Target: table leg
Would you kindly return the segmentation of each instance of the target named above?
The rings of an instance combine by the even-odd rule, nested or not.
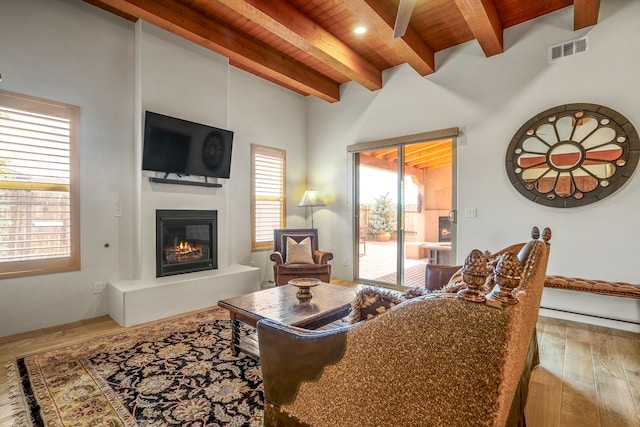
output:
[[[240,343],[240,322],[237,318],[235,313],[230,313],[231,324],[232,336],[231,345],[231,349],[234,355],[238,356],[240,352],[238,346]]]

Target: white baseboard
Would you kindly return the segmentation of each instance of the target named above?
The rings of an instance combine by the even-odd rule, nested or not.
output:
[[[640,324],[630,322],[591,316],[587,315],[546,308],[539,308],[539,315],[542,316],[590,324],[633,332],[640,333]]]

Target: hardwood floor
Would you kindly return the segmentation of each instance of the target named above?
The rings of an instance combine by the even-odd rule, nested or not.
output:
[[[538,322],[538,338],[540,345],[541,366],[534,369],[526,411],[528,427],[558,426],[563,427],[640,427],[640,334],[549,318],[541,317]],[[0,338],[0,427],[12,426],[5,364],[17,357],[74,344],[108,334],[125,330],[107,316],[8,337]]]
[[[541,363],[533,372],[530,384],[530,392],[526,408],[527,426],[596,427],[640,427],[640,334],[573,322],[541,317],[538,322],[538,335]]]

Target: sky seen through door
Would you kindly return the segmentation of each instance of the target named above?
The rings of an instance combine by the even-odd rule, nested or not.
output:
[[[394,172],[360,166],[360,204],[366,204],[373,203],[376,198],[387,193],[393,202],[397,204],[397,174]],[[405,176],[405,200],[411,202],[418,199],[418,188],[413,182],[409,176]]]

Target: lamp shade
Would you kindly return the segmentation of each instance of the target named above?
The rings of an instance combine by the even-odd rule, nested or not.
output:
[[[298,206],[303,207],[313,207],[326,206],[320,197],[318,192],[314,190],[307,190],[304,194],[299,203]]]

